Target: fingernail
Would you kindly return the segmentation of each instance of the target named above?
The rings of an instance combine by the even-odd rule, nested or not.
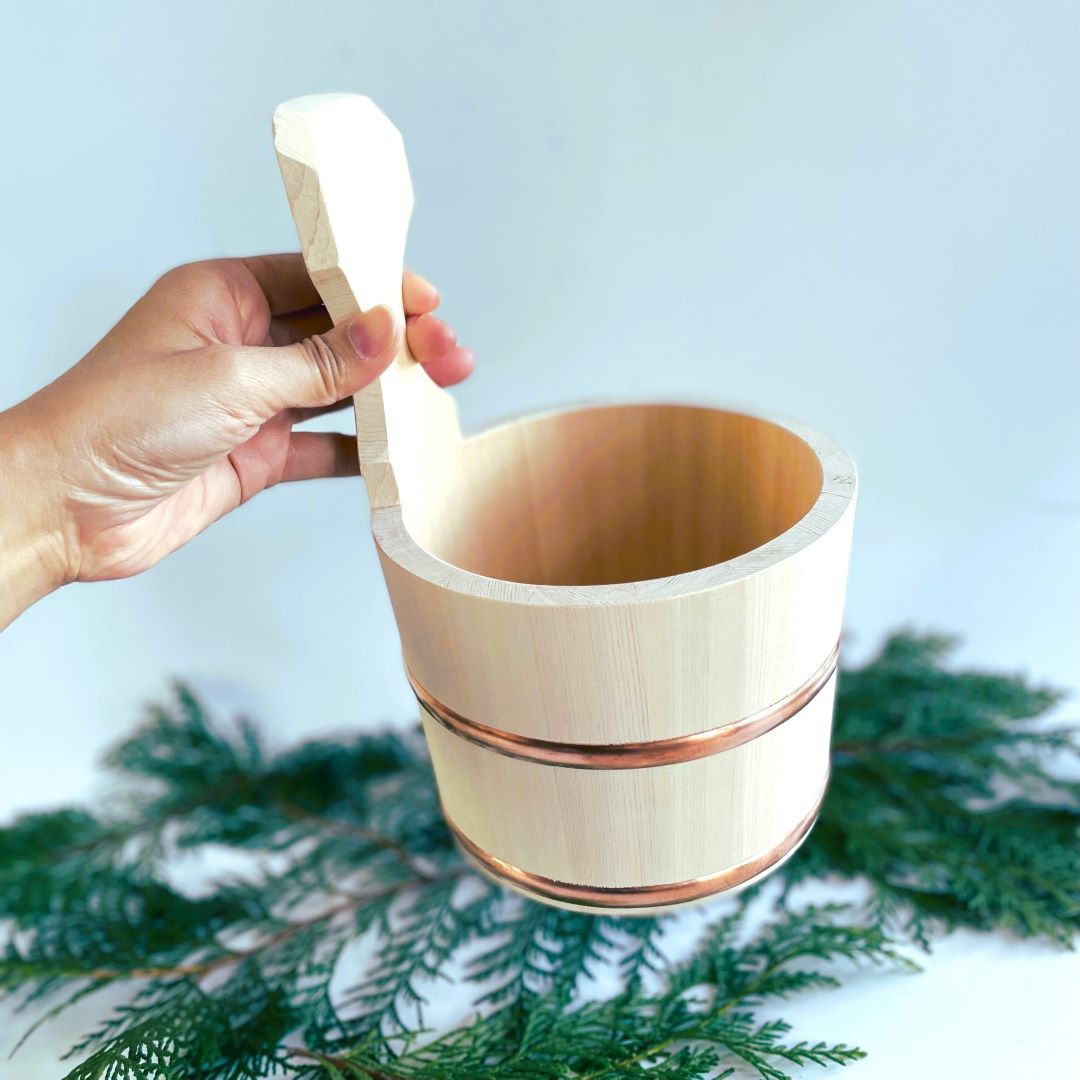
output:
[[[348,330],[349,341],[361,358],[372,358],[377,356],[389,345],[394,333],[394,322],[392,314],[386,306],[378,306],[358,316],[350,323]]]

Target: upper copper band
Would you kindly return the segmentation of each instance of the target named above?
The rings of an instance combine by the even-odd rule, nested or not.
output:
[[[617,887],[593,886],[560,881],[527,871],[508,863],[485,851],[464,835],[444,813],[447,823],[460,847],[482,869],[492,876],[507,882],[528,893],[565,904],[594,908],[626,909],[659,907],[692,902],[745,885],[779,865],[797,850],[816,822],[825,793],[824,789],[811,810],[774,848],[717,873],[670,884]]]
[[[825,687],[836,671],[839,649],[839,642],[821,667],[804,683],[775,704],[732,723],[704,731],[660,740],[607,744],[580,744],[556,742],[508,732],[466,718],[433,698],[418,682],[406,665],[406,674],[421,706],[430,716],[453,734],[498,753],[520,759],[571,768],[596,769],[638,769],[695,760],[728,750],[761,736],[797,714]]]

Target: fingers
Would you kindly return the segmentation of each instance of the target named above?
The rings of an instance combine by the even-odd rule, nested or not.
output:
[[[412,354],[419,362],[426,363],[439,357],[450,351],[457,343],[456,335],[451,327],[430,313],[418,316],[410,316],[407,320],[408,343]]]
[[[282,482],[296,481],[330,477],[356,476],[360,474],[356,440],[355,436],[335,433],[293,432],[290,439],[288,454],[281,478]]]
[[[472,351],[458,345],[445,355],[423,365],[426,372],[439,387],[448,387],[456,384],[467,378],[475,368],[475,359]],[[351,408],[353,404],[353,398],[347,397],[332,404],[318,407],[296,408],[289,409],[289,422],[294,425],[319,417]]]
[[[422,315],[412,315],[407,319],[409,348],[414,358],[423,364],[449,351],[456,342],[456,334],[449,326],[432,314],[426,313]],[[326,333],[333,324],[324,306],[318,305],[273,318],[270,325],[269,336],[273,345],[293,344],[313,335]]]
[[[453,385],[465,379],[474,370],[475,362],[472,352],[456,345],[456,335],[452,328],[431,313],[409,316],[407,323],[407,336],[410,352],[438,385],[445,387]],[[269,338],[276,345],[294,344],[316,335],[326,335],[332,325],[324,307],[314,307],[273,319]],[[333,406],[298,411],[296,420],[300,421],[336,408],[344,408],[349,402],[342,401]]]
[[[406,315],[422,315],[431,312],[439,305],[440,299],[438,292],[432,284],[425,279],[411,271],[407,270],[403,274],[402,289],[403,304]]]
[[[475,357],[471,350],[460,346],[455,346],[445,354],[424,365],[426,371],[436,384],[442,387],[447,387],[461,382],[471,374],[475,367]]]
[[[277,346],[302,344],[305,340],[326,337],[333,328],[330,319],[307,275],[301,256],[297,254],[254,256],[242,261],[265,293],[273,315],[268,334],[270,342]],[[456,384],[470,375],[475,366],[475,358],[470,351],[459,346],[453,329],[432,314],[440,302],[439,294],[431,283],[413,271],[405,271],[402,280],[403,305],[407,316],[407,339],[410,352],[426,369],[436,383],[444,387]],[[346,404],[342,402],[335,406],[306,407],[302,419]]]
[[[445,387],[461,381],[469,375],[475,366],[473,354],[457,345],[457,337],[452,328],[434,315],[429,313],[408,317],[407,330],[409,348],[415,359],[422,364],[429,375],[438,385]]]
[[[264,294],[272,314],[267,335],[270,346],[236,348],[233,356],[240,361],[239,383],[252,385],[255,396],[243,404],[232,389],[233,406],[243,412],[245,407],[256,418],[288,409],[293,424],[347,405],[349,397],[378,377],[393,358],[397,338],[391,325],[392,317],[385,307],[370,310],[344,326],[333,327],[298,253],[248,257],[241,261]],[[450,386],[469,376],[475,364],[472,352],[457,345],[455,332],[431,313],[439,304],[438,291],[421,276],[406,270],[402,280],[403,305],[408,317],[406,334],[410,351],[439,386]]]
[[[377,378],[393,359],[398,350],[401,332],[389,310],[380,306],[359,315],[349,321],[300,342],[279,347],[226,347],[230,362],[220,365],[222,383],[215,388],[215,395],[227,411],[247,422],[261,423],[285,409],[308,409],[328,406],[357,392]]]
[[[212,522],[277,483],[359,475],[359,466],[355,437],[337,433],[291,433],[279,425],[267,424],[248,442],[212,463],[178,494],[181,500],[186,499],[195,507],[195,513],[178,515],[179,527],[170,533],[170,539],[180,546]]]
[[[333,323],[324,306],[319,304],[299,311],[273,318],[270,323],[269,336],[271,343],[275,345],[283,345],[294,344],[314,335],[327,333],[332,327]]]
[[[272,316],[280,316],[298,312],[321,304],[320,297],[310,279],[302,257],[299,253],[283,253],[248,257],[241,260],[261,288],[267,300]],[[403,306],[407,315],[422,315],[432,311],[439,305],[439,293],[432,284],[416,273],[406,270],[403,275],[402,286]]]
[[[295,312],[321,304],[317,290],[311,281],[302,257],[298,252],[247,257],[241,260],[260,286],[267,300],[272,316]]]
[[[431,314],[440,302],[438,292],[428,281],[407,270],[403,279],[403,297],[407,320],[408,343],[412,355],[419,361],[436,384],[445,387],[459,383],[471,374],[475,366],[475,357],[471,351],[458,345],[455,332],[445,323]]]

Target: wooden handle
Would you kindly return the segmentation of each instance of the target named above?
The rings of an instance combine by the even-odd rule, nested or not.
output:
[[[359,95],[335,94],[295,98],[276,108],[273,124],[276,150],[307,269],[335,324],[380,304],[389,307],[404,331],[402,284],[404,247],[413,204],[413,193],[401,134],[371,100]],[[373,510],[407,504],[421,497],[425,465],[444,458],[461,440],[451,397],[435,386],[409,353],[402,334],[402,348],[393,363],[376,382],[355,396],[359,456]]]

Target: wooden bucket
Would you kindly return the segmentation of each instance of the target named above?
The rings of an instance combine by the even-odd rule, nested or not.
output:
[[[833,441],[802,425],[698,406],[639,404],[568,409],[512,422],[462,439],[452,402],[405,353],[356,403],[361,462],[371,502],[372,527],[399,628],[408,676],[419,702],[447,823],[467,856],[489,875],[539,900],[584,910],[642,912],[695,901],[754,882],[793,853],[813,825],[828,778],[830,727],[856,484],[853,463]],[[412,196],[399,134],[366,97],[332,96],[290,101],[274,114],[278,153],[310,272],[336,322],[380,302],[400,310],[400,274]]]

